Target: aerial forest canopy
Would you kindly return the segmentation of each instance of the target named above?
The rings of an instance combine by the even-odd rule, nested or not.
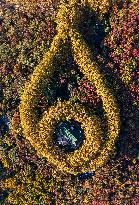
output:
[[[91,205],[95,204],[108,205],[114,204],[133,205],[138,204],[139,200],[137,193],[137,179],[139,136],[139,75],[138,62],[139,58],[138,41],[138,15],[139,7],[136,0],[34,0],[1,0],[0,5],[0,28],[1,34],[0,59],[1,63],[0,72],[0,191],[0,204],[27,205],[52,204]]]

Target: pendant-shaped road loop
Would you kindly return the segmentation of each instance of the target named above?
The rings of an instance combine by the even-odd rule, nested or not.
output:
[[[76,174],[83,172],[93,171],[105,164],[114,148],[115,142],[118,137],[120,128],[119,110],[115,99],[112,93],[108,87],[106,87],[103,74],[99,71],[97,63],[91,59],[91,53],[86,44],[79,33],[76,28],[81,14],[80,7],[75,1],[71,0],[68,4],[62,4],[57,15],[57,34],[54,38],[49,51],[45,55],[43,59],[35,69],[31,77],[30,82],[25,84],[24,92],[21,99],[21,103],[19,108],[20,112],[21,123],[23,128],[23,132],[26,138],[37,151],[38,155],[41,156],[46,157],[49,163],[59,170],[67,173]],[[69,37],[74,59],[74,60],[79,66],[83,74],[95,85],[97,93],[101,98],[103,103],[103,107],[106,117],[108,126],[107,137],[104,143],[102,140],[103,131],[101,128],[101,120],[95,116],[87,112],[84,106],[71,100],[62,102],[57,102],[54,106],[50,106],[42,115],[40,120],[37,119],[35,110],[36,106],[40,99],[40,94],[45,86],[49,83],[50,79],[55,73],[54,62],[54,58]],[[60,150],[54,143],[52,138],[56,124],[61,120],[69,120],[73,119],[79,122],[84,130],[85,135],[85,139],[82,146],[77,150],[72,153],[64,154]]]

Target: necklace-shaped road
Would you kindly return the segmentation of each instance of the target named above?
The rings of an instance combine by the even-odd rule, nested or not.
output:
[[[63,3],[60,7],[56,17],[57,29],[57,33],[53,40],[49,51],[45,54],[43,59],[35,69],[31,77],[30,81],[25,84],[24,92],[21,98],[21,103],[19,107],[20,112],[21,124],[23,129],[23,133],[26,138],[36,150],[39,156],[46,157],[49,163],[53,165],[57,169],[65,173],[77,174],[83,172],[93,171],[102,166],[106,163],[114,149],[115,142],[118,137],[120,128],[119,110],[116,101],[112,92],[105,84],[105,79],[96,62],[92,58],[93,55],[90,51],[87,45],[82,38],[82,37],[76,28],[82,15],[81,10],[82,5],[74,0],[72,0],[67,3]],[[62,102],[58,101],[52,106],[51,106],[42,114],[41,119],[37,118],[35,110],[43,92],[44,87],[45,87],[55,73],[54,59],[62,48],[63,49],[67,39],[70,39],[70,44],[74,60],[79,66],[82,73],[95,85],[97,93],[102,98],[103,107],[108,127],[107,136],[105,142],[102,142],[103,131],[101,127],[101,120],[92,114],[87,112],[85,107],[79,103],[70,100]],[[65,154],[61,153],[58,147],[53,142],[53,134],[56,124],[61,120],[65,121],[73,119],[80,123],[82,128],[84,129],[85,139],[82,146],[77,150],[72,153]]]

